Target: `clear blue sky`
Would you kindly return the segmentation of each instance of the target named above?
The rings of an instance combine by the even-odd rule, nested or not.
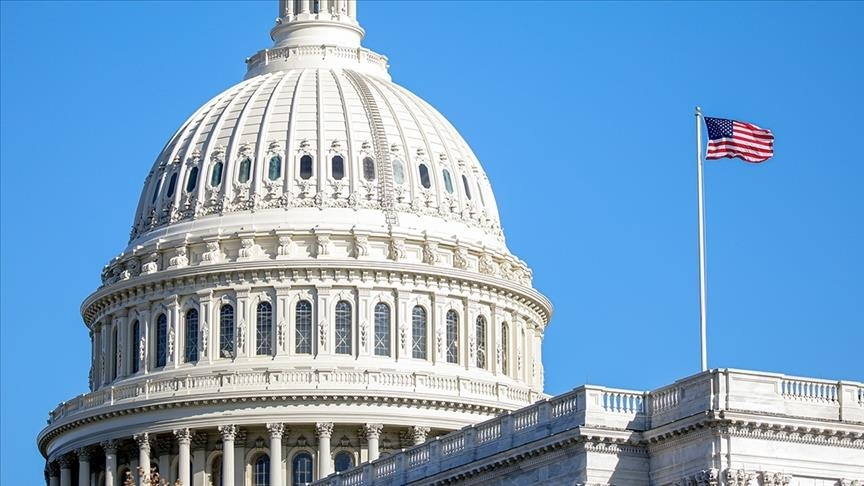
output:
[[[864,3],[664,3],[380,2],[361,0],[359,17],[368,34],[364,45],[390,57],[393,80],[423,97],[450,119],[474,149],[493,183],[510,249],[533,267],[536,287],[551,299],[556,310],[544,344],[547,391],[555,395],[585,382],[648,390],[699,370],[693,106],[700,104],[707,115],[743,119],[774,130],[777,157],[759,166],[729,159],[705,165],[708,233],[710,366],[746,368],[825,378],[864,380],[864,158],[861,154],[861,115],[864,111]],[[78,312],[81,301],[98,286],[101,267],[125,247],[142,180],[165,141],[194,109],[244,76],[244,57],[271,45],[268,34],[276,13],[276,2],[60,2],[2,2],[2,307],[2,484],[41,484],[43,463],[34,440],[53,406],[86,390],[90,344]]]

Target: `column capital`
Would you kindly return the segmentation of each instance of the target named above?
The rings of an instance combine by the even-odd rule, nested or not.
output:
[[[185,428],[181,429],[174,429],[173,433],[179,445],[190,445],[192,440],[192,433],[189,428]]]
[[[192,445],[193,449],[206,449],[208,441],[208,434],[203,432],[199,432],[192,435]]]
[[[270,434],[270,437],[276,439],[280,439],[285,431],[286,427],[283,423],[267,423],[266,427]]]
[[[409,428],[409,434],[412,438],[415,444],[420,444],[426,441],[427,436],[430,431],[430,428],[425,426],[413,426]]]
[[[57,477],[60,473],[60,467],[59,462],[55,460],[56,461],[51,461],[47,463],[47,467],[49,476]]]
[[[71,469],[76,461],[77,463],[77,458],[74,453],[70,453],[62,455],[58,459],[60,469]]]
[[[234,440],[237,433],[237,427],[231,423],[226,425],[222,425],[218,426],[218,430],[220,433],[223,441],[230,440]]]
[[[334,424],[331,422],[317,422],[315,428],[315,432],[318,437],[324,437],[328,438],[332,435]]]
[[[140,433],[142,434],[137,434],[132,437],[136,442],[140,450],[146,450],[149,454],[150,448],[150,442],[149,433]]]
[[[379,438],[383,428],[383,425],[379,423],[372,424],[368,423],[363,425],[362,431],[367,439],[371,438],[374,439]]]
[[[89,446],[85,446],[80,448],[75,451],[78,457],[78,461],[89,462],[91,455],[92,451]]]
[[[106,454],[110,454],[112,455],[116,454],[119,447],[119,441],[112,439],[111,440],[107,440],[100,443],[101,448],[102,447]]]

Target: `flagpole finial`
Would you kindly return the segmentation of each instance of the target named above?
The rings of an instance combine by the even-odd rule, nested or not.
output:
[[[701,107],[697,105],[695,108],[695,112],[696,116],[701,116]]]

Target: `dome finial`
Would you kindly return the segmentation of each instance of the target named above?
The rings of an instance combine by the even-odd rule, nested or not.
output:
[[[359,47],[364,33],[356,19],[356,0],[279,0],[279,14],[276,25],[270,33],[275,43],[273,47],[287,47],[305,45],[334,45],[355,48]]]

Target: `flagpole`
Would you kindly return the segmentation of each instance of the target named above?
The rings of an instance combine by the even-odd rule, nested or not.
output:
[[[702,150],[702,131],[701,108],[697,106],[695,109],[695,116],[697,136],[697,184],[698,206],[699,256],[700,313],[700,345],[701,371],[705,372],[708,368],[707,361],[707,306],[705,260],[705,235],[703,177]]]

